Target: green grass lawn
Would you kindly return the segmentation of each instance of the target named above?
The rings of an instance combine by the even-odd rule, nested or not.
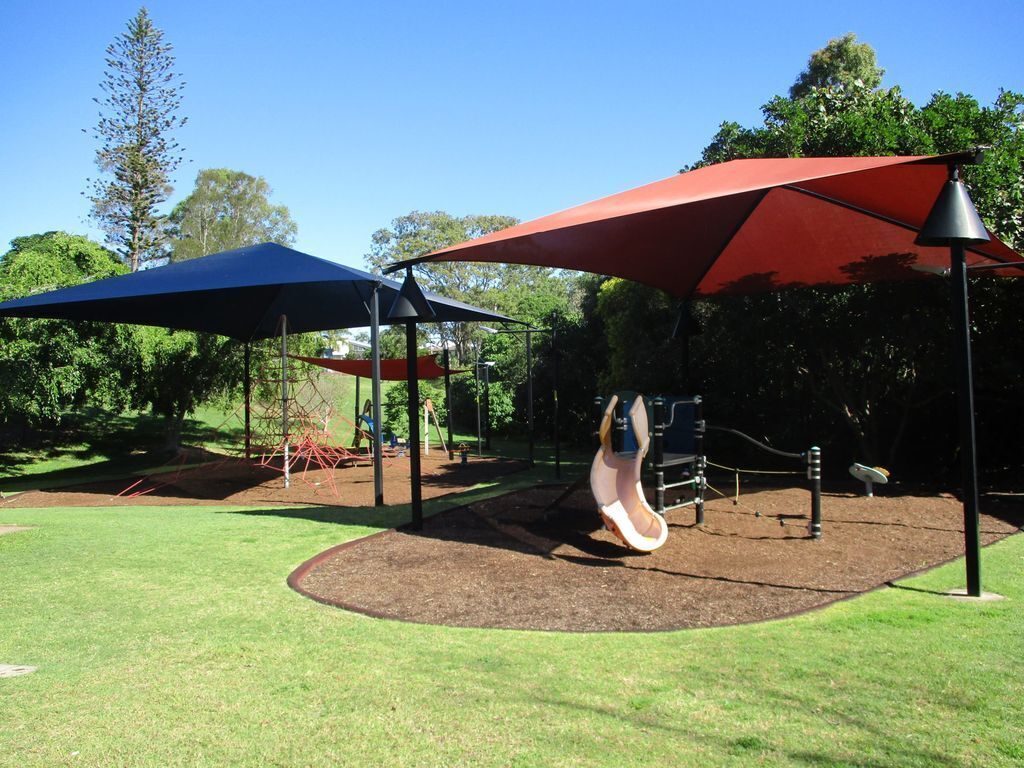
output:
[[[38,665],[36,674],[0,680],[0,766],[236,765],[511,766],[609,765],[1011,766],[1024,764],[1024,612],[1024,536],[1013,537],[984,551],[985,588],[1008,596],[1002,603],[964,604],[931,594],[960,584],[964,567],[958,562],[905,582],[906,589],[887,589],[792,619],[743,627],[650,634],[574,634],[441,628],[370,619],[309,601],[290,590],[284,580],[299,563],[331,545],[388,527],[408,513],[403,509],[244,510],[207,507],[30,510],[0,507],[0,522],[39,527],[0,538],[0,663]]]

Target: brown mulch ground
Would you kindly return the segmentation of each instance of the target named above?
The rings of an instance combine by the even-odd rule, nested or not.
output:
[[[801,489],[769,489],[743,494],[740,507],[723,498],[708,502],[705,525],[693,527],[693,511],[686,509],[669,513],[671,531],[666,545],[652,554],[633,553],[602,528],[588,488],[571,495],[552,518],[544,520],[544,509],[563,489],[537,488],[481,502],[428,519],[423,532],[391,531],[339,547],[296,572],[291,582],[314,598],[372,615],[451,626],[588,631],[613,630],[663,630],[758,621],[790,614],[861,593],[920,569],[957,557],[963,552],[961,503],[947,495],[900,493],[890,486],[884,497],[867,498],[842,492],[824,495],[822,540],[806,539],[809,492]],[[987,544],[1017,531],[1024,522],[1024,496],[990,494],[983,499],[982,541]]]
[[[290,488],[284,489],[282,471],[251,461],[224,459],[195,468],[155,475],[139,480],[116,480],[58,489],[26,492],[6,499],[5,506],[28,507],[138,505],[176,505],[215,504],[252,506],[270,504],[305,505],[372,506],[374,502],[373,467],[366,463],[338,468],[333,473],[316,469],[293,472]],[[479,483],[527,468],[525,462],[507,459],[474,457],[465,465],[449,461],[445,452],[433,451],[427,456],[421,456],[422,496],[426,499],[467,490]],[[384,465],[384,498],[387,505],[410,503],[410,463],[407,457],[385,459]]]

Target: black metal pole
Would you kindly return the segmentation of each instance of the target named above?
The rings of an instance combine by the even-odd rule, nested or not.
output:
[[[353,423],[354,427],[353,441],[354,445],[358,441],[360,425],[360,416],[361,412],[360,401],[360,376],[356,375],[355,380],[354,411]]]
[[[652,444],[653,462],[655,473],[655,511],[664,516],[666,511],[665,497],[664,454],[665,406],[665,399],[658,397],[653,400],[652,406],[653,426]]]
[[[822,535],[821,524],[821,451],[819,447],[813,445],[808,451],[808,477],[811,482],[812,501],[811,510],[811,521],[809,531],[812,539],[820,539]]]
[[[951,256],[951,294],[955,326],[956,350],[955,358],[958,366],[958,385],[957,389],[961,451],[961,457],[967,589],[967,594],[976,597],[981,595],[979,500],[978,491],[972,367],[970,336],[968,295],[966,273],[965,247],[963,242],[952,242],[950,246]]]
[[[932,247],[946,245],[950,247],[950,278],[952,310],[954,321],[954,359],[957,369],[956,374],[962,477],[967,595],[981,597],[979,507],[969,312],[965,249],[967,243],[988,242],[991,238],[974,206],[967,189],[960,179],[959,163],[965,160],[959,156],[948,167],[949,175],[918,234],[914,244]],[[977,165],[983,160],[980,147],[967,162]]]
[[[482,442],[481,411],[480,383],[479,379],[480,361],[479,354],[474,365],[474,381],[477,423],[477,442],[478,456],[482,456]]]
[[[374,424],[371,437],[373,444],[374,500],[374,506],[384,506],[383,477],[383,445],[382,441],[383,429],[381,410],[380,345],[379,340],[379,293],[380,283],[374,286],[371,296],[370,312],[371,318],[370,332],[371,340],[371,383],[372,417]]]
[[[445,395],[446,417],[449,461],[454,460],[453,427],[450,373],[450,356],[448,347],[446,345],[443,351],[443,361],[445,369],[444,382],[445,380]]]
[[[284,488],[290,488],[290,456],[289,411],[288,407],[289,401],[287,353],[287,315],[281,315],[281,377],[282,424],[283,442],[283,460]]]
[[[244,454],[246,459],[251,459],[251,345],[247,342],[244,347],[244,377],[243,381],[244,397]]]
[[[525,335],[525,344],[527,375],[527,409],[528,431],[528,453],[529,465],[532,469],[535,465],[533,390],[532,355],[532,347],[531,343],[532,329],[527,328]]]
[[[557,339],[557,315],[553,315],[551,326],[551,334],[553,357],[552,375],[553,393],[553,424],[555,459],[555,478],[560,480],[561,474],[559,419],[558,387],[559,383],[559,353]]]
[[[694,396],[694,449],[695,457],[694,495],[695,517],[696,524],[700,525],[705,522],[704,498],[706,487],[706,459],[704,439],[706,432],[706,425],[703,414],[703,401],[701,396]]]
[[[416,327],[416,321],[406,321],[406,341],[409,431],[408,446],[410,466],[412,525],[414,530],[423,530],[423,516],[421,490],[419,432],[419,405]]]
[[[485,446],[490,452],[491,448],[491,426],[490,413],[489,390],[489,372],[490,366],[485,364],[484,369],[484,399],[485,431]]]

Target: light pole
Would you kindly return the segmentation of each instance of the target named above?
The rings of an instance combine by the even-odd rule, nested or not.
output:
[[[416,327],[417,321],[432,321],[436,315],[415,280],[410,266],[401,287],[388,314],[388,320],[393,323],[404,322],[406,327],[406,348],[408,395],[407,408],[409,424],[409,447],[412,524],[413,530],[423,530],[423,517],[420,466],[419,430],[418,426],[419,410]],[[375,431],[380,435],[380,427]]]
[[[950,250],[951,299],[955,330],[956,388],[958,403],[961,457],[966,571],[966,593],[972,597],[981,597],[979,498],[977,472],[973,388],[965,247],[969,243],[986,242],[990,238],[959,176],[959,164],[949,164],[949,177],[939,194],[915,242],[923,246],[948,246]]]

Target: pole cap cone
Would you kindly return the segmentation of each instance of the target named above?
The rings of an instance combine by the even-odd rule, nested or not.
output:
[[[411,268],[408,268],[402,285],[387,315],[388,321],[430,321],[437,315],[414,278]]]
[[[990,238],[964,184],[958,179],[950,179],[944,185],[914,243],[923,246],[942,246],[957,242],[965,243],[990,241]]]

